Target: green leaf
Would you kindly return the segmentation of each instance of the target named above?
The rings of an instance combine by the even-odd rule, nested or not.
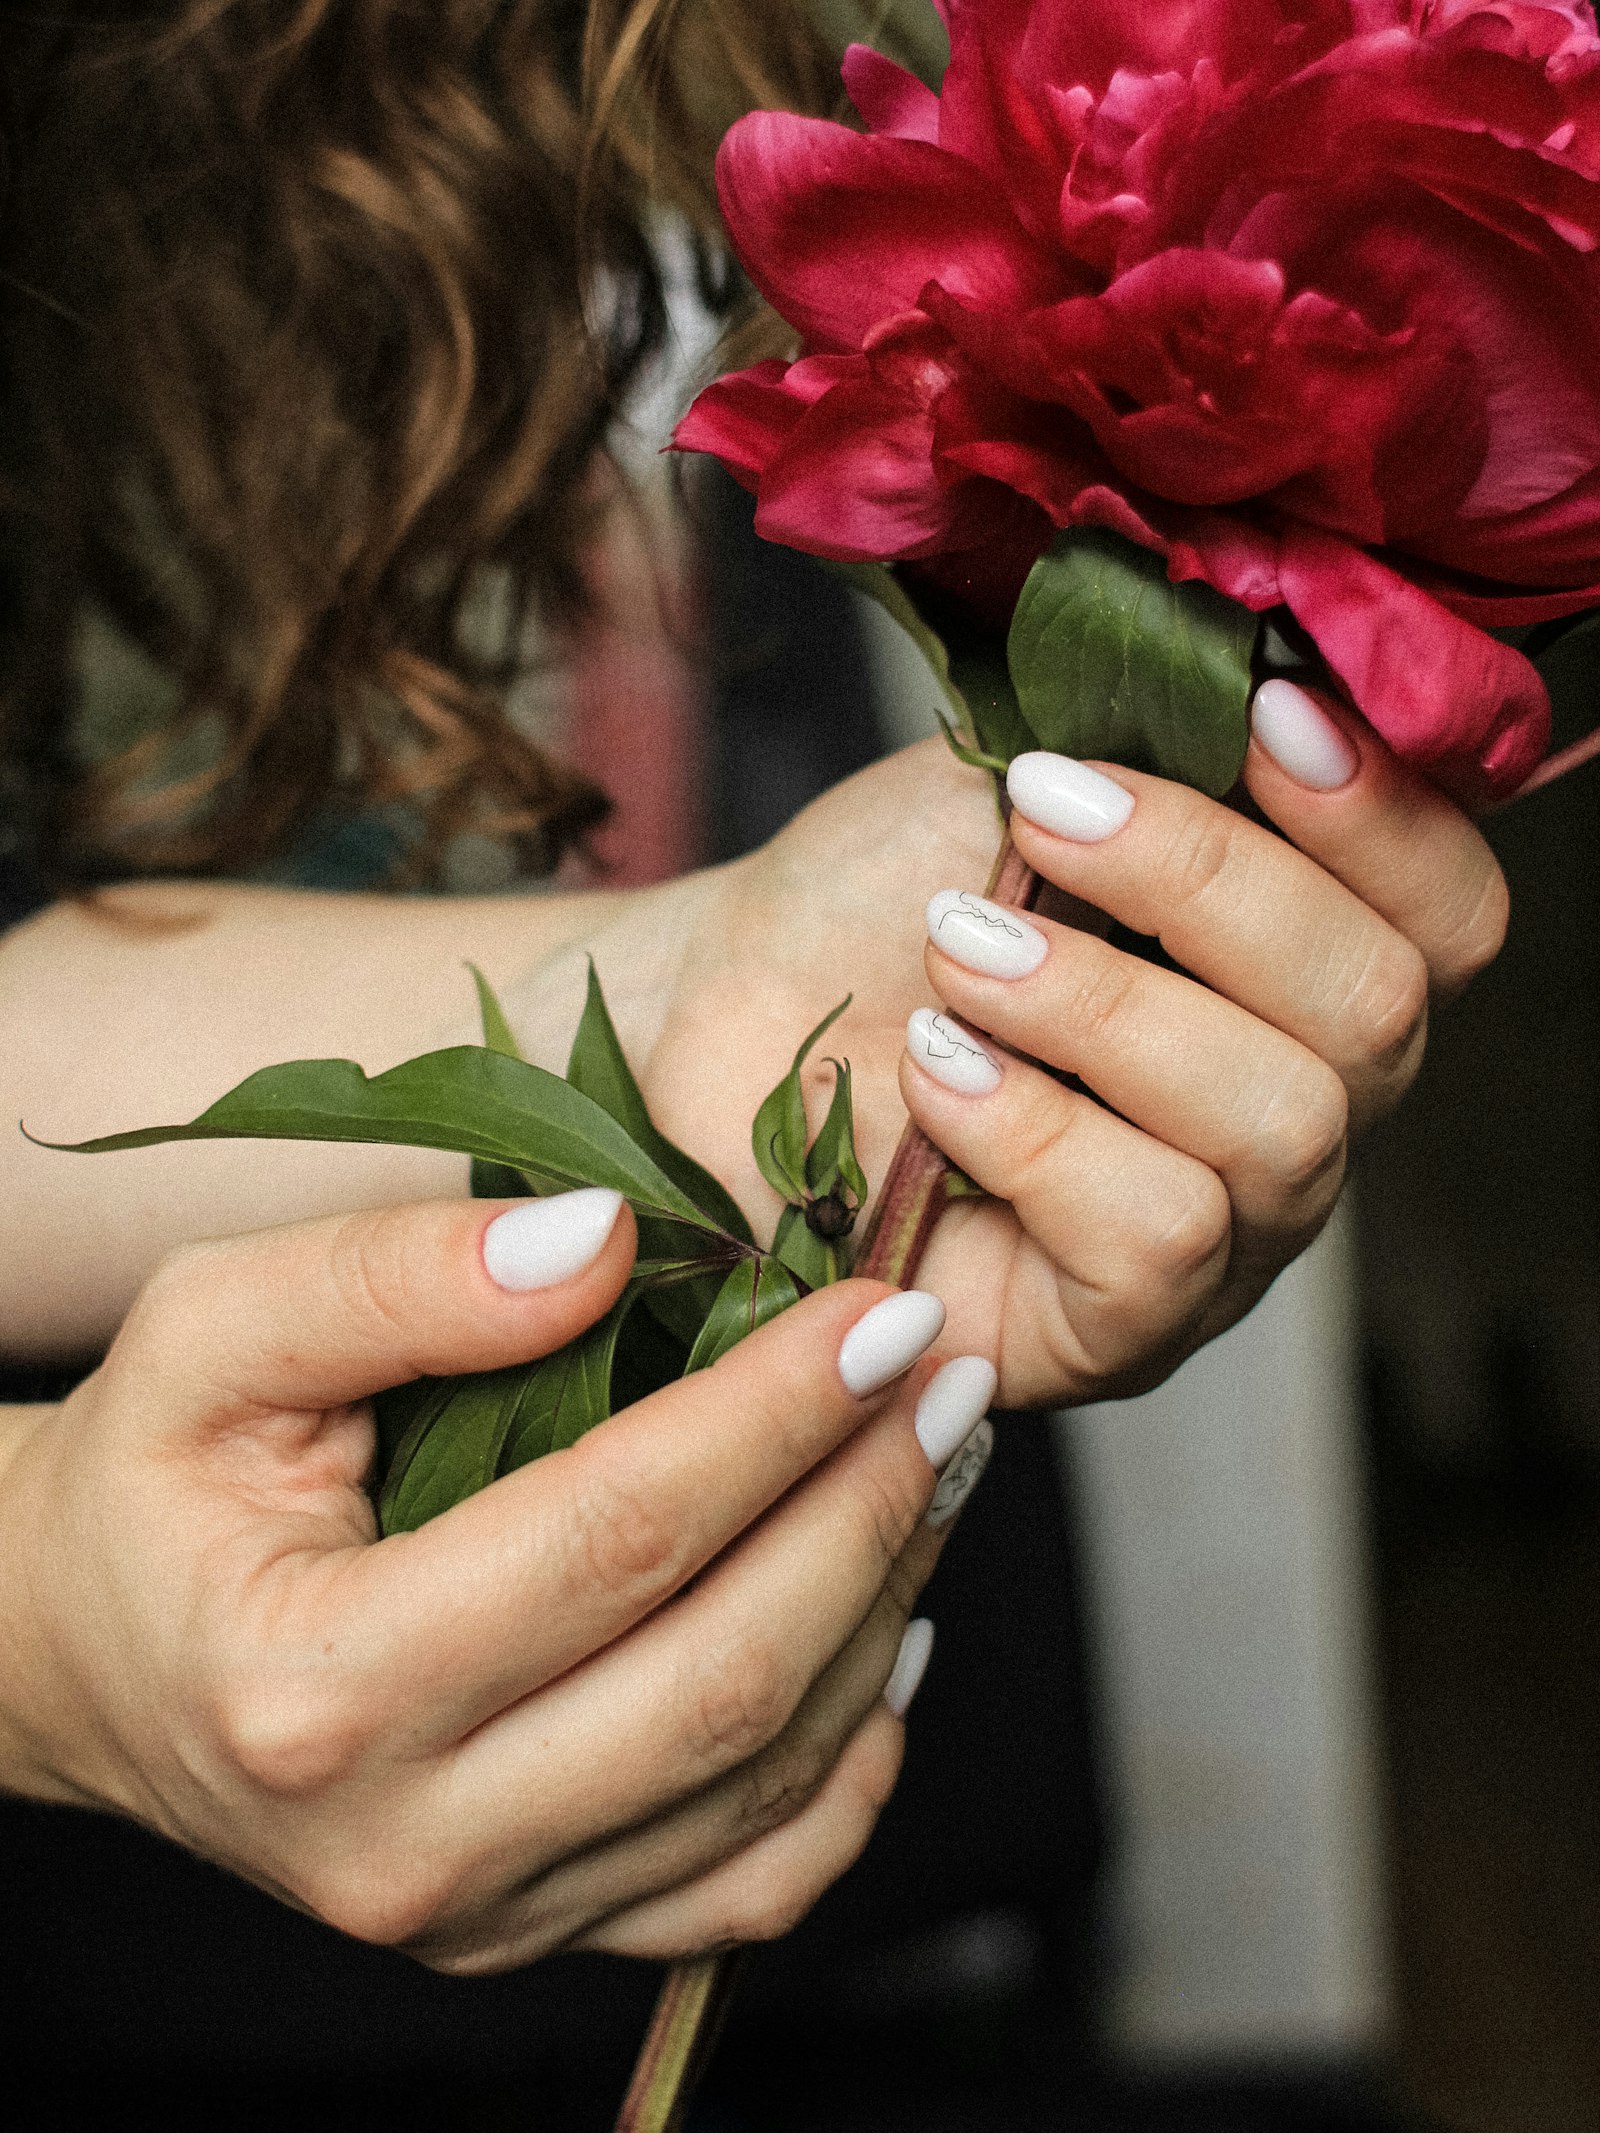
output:
[[[812,1194],[824,1194],[835,1191],[842,1182],[854,1196],[857,1207],[865,1200],[869,1186],[854,1149],[851,1068],[848,1061],[830,1060],[835,1070],[835,1087],[827,1116],[805,1159],[805,1181]]]
[[[807,1225],[803,1206],[790,1205],[780,1214],[772,1252],[807,1289],[825,1287],[838,1280],[844,1270],[839,1242],[818,1237]]]
[[[521,1058],[522,1054],[496,995],[477,966],[468,961],[466,966],[474,981],[478,997],[484,1042],[487,1047],[507,1056]]]
[[[1001,646],[974,644],[951,651],[951,669],[969,706],[979,751],[972,759],[976,766],[998,771],[1001,776],[1015,757],[1039,745],[1022,712]]]
[[[591,958],[585,1008],[573,1043],[566,1080],[608,1113],[715,1226],[750,1245],[755,1239],[744,1213],[729,1191],[694,1159],[669,1140],[656,1127],[622,1049]]]
[[[505,1441],[499,1472],[507,1473],[553,1451],[569,1447],[612,1412],[611,1389],[614,1360],[621,1331],[638,1297],[632,1286],[609,1313],[576,1340],[526,1369],[526,1382]]]
[[[685,1375],[709,1367],[741,1340],[800,1299],[800,1293],[787,1268],[770,1254],[742,1260],[727,1277],[685,1365]]]
[[[603,1109],[558,1076],[483,1047],[463,1046],[423,1055],[370,1079],[356,1063],[343,1060],[303,1061],[261,1069],[190,1122],[107,1136],[77,1144],[38,1143],[70,1152],[106,1152],[184,1140],[247,1137],[407,1144],[457,1151],[519,1170],[536,1190],[548,1192],[593,1184],[621,1191],[639,1211],[704,1232],[715,1225]]]
[[[1095,529],[1063,534],[1031,570],[1018,603],[1008,642],[1009,664],[1021,709],[1040,746],[1080,757],[1097,757],[1160,773],[1219,798],[1237,781],[1247,747],[1250,656],[1259,624],[1247,610],[1200,583],[1171,584],[1160,556],[1118,536]]]
[[[801,1069],[814,1046],[851,1003],[849,994],[811,1032],[798,1049],[790,1070],[761,1104],[752,1127],[752,1145],[756,1163],[769,1183],[789,1201],[804,1197],[808,1129],[801,1084]]]
[[[423,1382],[414,1419],[393,1460],[379,1500],[380,1524],[385,1535],[413,1530],[482,1488],[495,1476],[529,1371],[525,1365],[473,1376]]]

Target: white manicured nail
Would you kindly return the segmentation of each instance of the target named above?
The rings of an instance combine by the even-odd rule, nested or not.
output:
[[[945,1012],[924,1008],[916,1010],[908,1020],[906,1042],[912,1058],[940,1083],[959,1093],[976,1096],[991,1093],[1001,1082],[1001,1068],[970,1031]]]
[[[945,1363],[929,1381],[915,1409],[915,1430],[919,1442],[932,1467],[940,1470],[964,1443],[992,1404],[998,1383],[997,1372],[986,1357],[962,1356]]]
[[[1352,743],[1310,694],[1288,679],[1274,678],[1263,682],[1256,692],[1251,711],[1251,732],[1266,752],[1292,779],[1313,790],[1332,791],[1348,783],[1358,767],[1359,757]]]
[[[881,1389],[908,1369],[936,1339],[944,1324],[945,1306],[930,1292],[907,1290],[885,1298],[866,1312],[845,1335],[838,1355],[838,1370],[848,1392],[861,1399]]]
[[[898,1654],[884,1693],[884,1701],[895,1718],[903,1718],[920,1686],[931,1656],[934,1639],[934,1625],[929,1618],[916,1618],[909,1622],[902,1638]]]
[[[1012,761],[1007,776],[1007,790],[1014,807],[1032,823],[1073,841],[1097,842],[1109,837],[1126,823],[1134,808],[1134,796],[1112,779],[1073,758],[1044,750],[1021,754]]]
[[[934,895],[926,909],[927,932],[933,944],[968,969],[1000,979],[1016,979],[1036,971],[1049,949],[1045,936],[1018,913],[969,891],[947,890]]]
[[[926,1519],[927,1526],[942,1528],[954,1518],[983,1475],[993,1450],[995,1429],[989,1419],[982,1419],[977,1425],[942,1474]]]
[[[502,1289],[521,1292],[545,1288],[571,1278],[595,1261],[612,1233],[623,1203],[622,1194],[606,1188],[586,1188],[521,1203],[495,1218],[485,1230],[482,1249],[485,1268]]]

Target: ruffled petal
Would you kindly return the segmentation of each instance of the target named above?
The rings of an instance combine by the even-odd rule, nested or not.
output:
[[[932,412],[863,368],[859,375],[827,392],[796,424],[761,476],[755,525],[757,534],[815,555],[838,560],[888,560],[917,554],[950,538],[956,519],[956,501],[932,470]]]
[[[747,488],[754,488],[762,471],[817,394],[796,390],[790,380],[802,366],[771,360],[721,379],[704,389],[675,428],[672,441],[674,450],[712,454]]]
[[[1311,529],[1290,526],[1282,533],[1277,568],[1284,599],[1363,714],[1398,754],[1466,805],[1477,809],[1516,790],[1546,752],[1549,734],[1549,703],[1544,684],[1528,659],[1447,611],[1439,602],[1364,551]]]
[[[971,165],[923,141],[864,136],[831,122],[759,111],[740,120],[726,136],[716,162],[720,202],[735,250],[763,295],[815,350],[857,350],[878,321],[912,308],[929,279],[975,302],[1003,311],[1028,308],[1066,293],[1060,267],[1024,231],[1004,201]]]

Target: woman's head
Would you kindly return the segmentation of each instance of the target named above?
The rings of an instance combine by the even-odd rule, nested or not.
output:
[[[38,843],[66,876],[251,865],[330,803],[405,798],[424,821],[419,870],[467,823],[517,837],[535,858],[596,817],[599,797],[509,728],[493,663],[462,643],[463,604],[493,571],[516,619],[534,605],[556,622],[579,609],[590,475],[614,404],[660,341],[663,302],[644,222],[658,202],[712,234],[711,154],[730,118],[753,103],[827,104],[835,77],[803,15],[771,0],[169,0],[141,7],[12,12],[0,50],[0,536],[15,597],[0,674],[0,753]],[[96,608],[171,679],[172,716],[89,770],[80,769],[71,652],[85,612]]]

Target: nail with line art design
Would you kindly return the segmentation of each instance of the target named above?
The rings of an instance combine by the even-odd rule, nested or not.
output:
[[[1019,913],[969,891],[945,890],[932,897],[926,911],[927,931],[932,944],[968,970],[1000,979],[1014,979],[1029,975],[1039,967],[1048,952],[1048,939]]]
[[[907,1049],[914,1060],[936,1080],[957,1093],[973,1096],[989,1095],[999,1086],[1002,1077],[999,1065],[971,1032],[947,1013],[923,1007],[914,1012],[907,1025]]]

